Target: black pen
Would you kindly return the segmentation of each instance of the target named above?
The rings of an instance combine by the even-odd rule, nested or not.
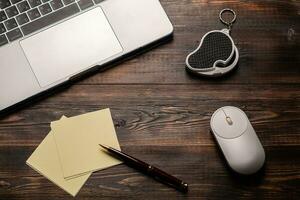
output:
[[[108,152],[120,159],[124,161],[124,163],[156,179],[165,184],[175,188],[180,191],[185,193],[188,192],[188,184],[177,178],[159,169],[144,162],[125,153],[111,147],[105,145],[99,144],[102,148],[103,148]]]

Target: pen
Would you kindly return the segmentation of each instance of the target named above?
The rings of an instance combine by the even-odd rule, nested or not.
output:
[[[111,147],[105,145],[99,144],[99,145],[114,156],[124,161],[124,163],[148,175],[165,184],[177,189],[178,190],[185,193],[188,192],[188,184],[177,178],[159,169],[140,160]]]

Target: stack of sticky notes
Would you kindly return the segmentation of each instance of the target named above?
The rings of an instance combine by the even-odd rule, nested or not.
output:
[[[108,155],[100,148],[99,144],[104,144],[120,150],[119,144],[109,108],[98,111],[89,113],[69,118],[63,116],[60,120],[51,123],[51,130],[42,142],[31,155],[26,162],[29,166],[41,174],[73,196],[75,196],[91,174],[92,172],[110,167],[121,163],[120,161]]]

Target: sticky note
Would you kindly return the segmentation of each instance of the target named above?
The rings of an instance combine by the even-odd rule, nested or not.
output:
[[[60,163],[56,148],[56,144],[55,144],[52,130],[44,139],[28,159],[26,162],[26,164],[48,179],[73,196],[75,196],[84,184],[91,174],[92,173],[88,173],[69,180],[64,179],[63,174]]]
[[[50,125],[53,131],[54,140],[56,144],[57,150],[60,160],[63,177],[67,179],[75,177],[82,174],[107,168],[121,163],[120,161],[109,155],[100,148],[99,144],[104,144],[120,150],[119,144],[109,108],[103,110],[97,111],[69,118],[54,122]]]

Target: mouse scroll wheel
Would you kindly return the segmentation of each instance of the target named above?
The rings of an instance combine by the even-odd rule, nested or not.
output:
[[[233,122],[230,117],[228,117],[227,115],[226,120],[229,125],[233,125]]]

